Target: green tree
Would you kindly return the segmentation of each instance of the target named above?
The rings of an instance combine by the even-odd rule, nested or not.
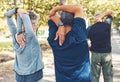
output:
[[[84,0],[79,0],[81,5],[83,6],[85,13],[86,18],[90,19],[90,22],[93,23],[93,18],[95,17],[93,17],[95,13],[96,12],[100,11],[102,13],[107,11],[108,9],[113,10],[114,14],[114,21],[113,19],[114,24],[118,23],[120,20],[120,7],[119,3],[120,5],[120,0],[113,0],[115,1],[107,0],[102,1],[104,0],[86,0],[82,1]]]
[[[85,17],[91,20],[90,21],[92,24],[93,22],[93,17],[95,13],[95,12],[99,11],[104,12],[109,9],[113,10],[114,12],[114,24],[118,23],[120,20],[120,0],[113,0],[115,1],[109,0],[103,0],[105,1],[101,0],[0,0],[0,18],[4,19],[5,17],[4,15],[5,11],[15,7],[18,7],[30,10],[34,10],[35,11],[39,14],[40,14],[41,21],[40,19],[39,24],[40,25],[46,25],[47,23],[48,18],[49,20],[48,15],[48,14],[51,8],[52,9],[55,5],[59,5],[59,2],[62,1],[66,1],[71,4],[81,4],[83,6],[85,13]]]

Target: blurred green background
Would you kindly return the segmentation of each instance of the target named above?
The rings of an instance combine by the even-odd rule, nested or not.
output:
[[[16,7],[23,8],[27,10],[33,10],[39,14],[40,16],[39,25],[38,36],[41,40],[42,39],[46,40],[48,32],[47,30],[48,30],[47,22],[49,18],[48,16],[49,12],[54,6],[59,5],[60,0],[0,0],[0,52],[5,51],[12,51],[12,46],[11,39],[9,42],[9,38],[10,40],[11,38],[8,27],[6,21],[5,14],[7,11],[8,10]],[[98,11],[103,13],[104,12],[108,10],[113,10],[114,14],[113,28],[117,26],[118,24],[119,26],[120,20],[120,0],[64,0],[62,1],[67,1],[69,5],[70,4],[80,4],[82,5],[84,9],[85,15],[86,20],[88,20],[88,23],[91,24],[93,23],[93,20],[95,12],[99,12]],[[8,41],[5,40],[7,39]]]

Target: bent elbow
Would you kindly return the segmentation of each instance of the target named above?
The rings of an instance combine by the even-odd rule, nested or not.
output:
[[[75,12],[83,11],[83,9],[81,5],[75,5]]]
[[[11,17],[7,11],[5,14],[6,17]]]

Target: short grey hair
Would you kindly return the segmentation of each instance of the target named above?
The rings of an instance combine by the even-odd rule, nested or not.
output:
[[[30,19],[32,23],[38,23],[38,21],[40,18],[39,14],[38,14],[35,12],[31,10],[28,11]]]
[[[101,12],[97,12],[94,14],[94,18],[95,17],[101,14]]]
[[[94,15],[94,21],[98,15],[101,15],[101,12],[96,12]]]

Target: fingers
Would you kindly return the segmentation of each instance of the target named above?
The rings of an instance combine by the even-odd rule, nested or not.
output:
[[[18,43],[23,49],[25,46],[25,42],[23,41],[19,41]]]
[[[25,47],[25,43],[23,39],[24,38],[22,38],[18,40],[18,44],[22,47],[24,48]]]
[[[25,38],[23,34],[21,34],[17,36],[18,44],[22,47],[24,48],[25,46]]]
[[[59,45],[62,46],[65,40],[65,36],[64,35],[60,35],[59,40]]]
[[[18,15],[20,15],[21,18],[22,16],[22,14],[28,14],[29,16],[29,14],[26,10],[22,9],[18,9],[18,13],[17,11]]]
[[[53,40],[57,40],[59,37],[59,45],[62,46],[65,40],[65,36],[62,34],[56,33],[55,39]]]
[[[24,43],[26,41],[24,35],[23,38]]]
[[[60,26],[57,31],[56,34],[55,39],[54,40],[60,39],[59,40],[59,45],[62,46],[65,40],[65,33],[66,35],[65,31],[66,33],[64,26]]]
[[[55,40],[57,40],[59,36],[57,31],[54,41]]]
[[[23,39],[19,39],[18,42],[18,43],[23,49],[25,47],[25,43]]]

